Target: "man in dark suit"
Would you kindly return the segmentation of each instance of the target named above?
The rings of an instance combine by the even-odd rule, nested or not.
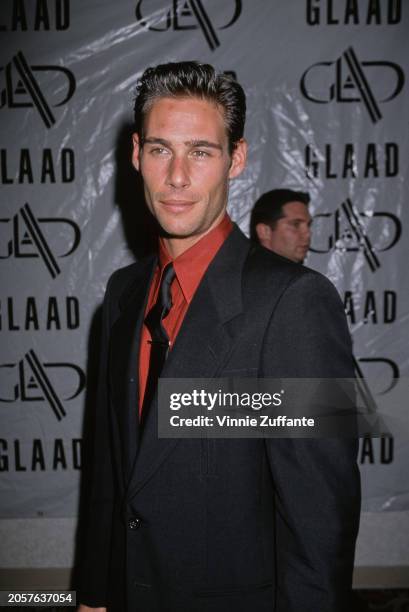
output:
[[[159,225],[159,254],[117,271],[110,277],[104,302],[100,381],[96,417],[94,474],[89,503],[89,523],[81,570],[82,584],[78,594],[82,612],[92,609],[120,612],[345,612],[348,608],[360,502],[356,439],[167,439],[158,437],[157,377],[172,378],[269,377],[337,378],[354,376],[350,340],[342,307],[335,289],[322,275],[294,264],[250,242],[226,215],[229,181],[239,175],[246,163],[246,144],[244,140],[245,98],[241,85],[207,65],[185,62],[148,68],[139,82],[135,106],[134,165],[143,177],[147,206]]]

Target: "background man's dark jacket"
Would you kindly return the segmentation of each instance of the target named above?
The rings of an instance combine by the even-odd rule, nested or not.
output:
[[[345,439],[227,439],[185,440],[157,439],[157,400],[150,406],[142,433],[137,420],[139,339],[148,290],[156,261],[154,257],[115,272],[108,283],[103,310],[103,338],[96,436],[94,481],[89,507],[88,538],[83,562],[80,601],[93,606],[106,605],[114,612],[249,612],[345,612],[351,579],[360,505],[359,475],[356,463],[357,441]],[[164,377],[353,377],[351,344],[342,306],[335,288],[323,276],[251,244],[236,226],[210,265],[194,297],[163,371]]]

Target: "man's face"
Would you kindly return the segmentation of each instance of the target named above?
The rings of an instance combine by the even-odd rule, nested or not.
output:
[[[284,216],[277,221],[273,229],[265,224],[258,224],[256,230],[261,244],[267,248],[297,263],[302,263],[307,253],[310,243],[311,233],[310,229],[311,219],[307,206],[301,202],[294,201],[285,204],[282,209]]]
[[[144,183],[145,197],[149,209],[171,241],[178,244],[180,253],[199,240],[201,236],[217,225],[224,215],[227,204],[229,179],[238,175],[244,168],[246,156],[246,144],[241,140],[233,153],[229,154],[227,133],[224,123],[223,110],[211,102],[194,97],[182,98],[161,98],[155,101],[145,117],[143,142],[138,134],[133,135],[133,165],[141,172]]]

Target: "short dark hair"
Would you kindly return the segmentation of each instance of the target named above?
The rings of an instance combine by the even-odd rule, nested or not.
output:
[[[250,226],[250,235],[251,239],[257,241],[256,225],[260,223],[264,223],[268,225],[273,229],[279,219],[284,217],[283,206],[290,202],[300,202],[308,206],[310,199],[308,192],[295,191],[288,189],[274,189],[261,195],[254,205],[251,215]]]
[[[143,122],[145,114],[151,107],[154,101],[163,97],[197,97],[211,101],[223,108],[229,144],[230,155],[239,140],[243,137],[246,111],[246,100],[244,91],[237,81],[230,75],[223,73],[217,74],[212,66],[194,61],[185,61],[183,62],[162,64],[146,69],[137,83],[134,110],[136,132],[143,138]]]

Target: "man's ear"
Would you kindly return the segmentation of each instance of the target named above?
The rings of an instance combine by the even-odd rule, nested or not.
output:
[[[266,224],[262,223],[258,223],[255,227],[255,230],[259,241],[263,246],[267,243],[269,242],[271,235],[272,231],[270,226]]]
[[[234,178],[238,176],[244,169],[246,165],[247,153],[247,141],[243,138],[237,142],[235,147],[232,153],[232,157],[229,172],[229,178]]]
[[[132,136],[133,146],[132,159],[132,163],[136,170],[139,171],[140,169],[140,139],[138,134],[134,132]]]

